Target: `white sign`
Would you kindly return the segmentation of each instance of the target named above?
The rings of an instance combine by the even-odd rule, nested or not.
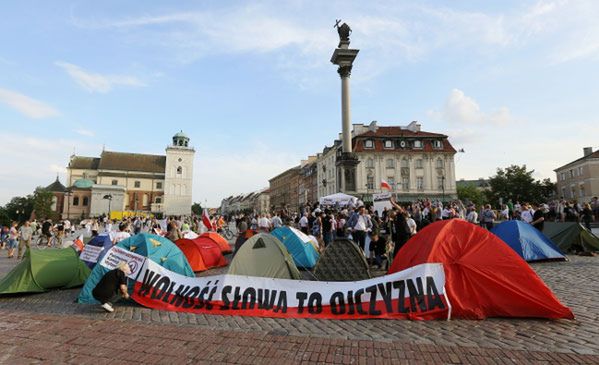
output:
[[[393,207],[390,201],[391,195],[390,191],[385,193],[377,194],[373,194],[373,206],[375,211],[379,213],[378,214],[380,217],[385,207],[388,211],[389,210]]]
[[[96,263],[98,260],[99,256],[103,250],[104,248],[105,247],[86,244],[80,255],[80,259],[84,261],[92,263]]]
[[[128,275],[129,277],[134,279],[142,268],[145,261],[146,257],[140,255],[119,247],[115,246],[109,250],[103,258],[100,264],[110,270],[116,269],[119,263],[123,261],[126,262],[131,270],[131,274]]]

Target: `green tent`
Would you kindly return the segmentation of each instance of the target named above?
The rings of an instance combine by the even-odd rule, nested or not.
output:
[[[267,234],[261,233],[253,236],[244,243],[236,254],[230,265],[228,274],[261,277],[300,280],[301,276],[292,258],[282,243],[274,237]]]
[[[71,288],[83,285],[90,273],[90,269],[81,261],[73,248],[68,247],[63,249],[27,250],[23,260],[8,273],[4,278],[0,280],[0,294],[33,293],[44,292],[51,289],[60,289]]]
[[[545,222],[544,226],[543,233],[553,241],[561,250],[565,252],[582,251],[586,252],[599,251],[599,238],[580,224],[575,222]]]
[[[364,255],[358,246],[352,241],[346,238],[338,238],[328,245],[321,256],[314,269],[315,276],[321,281],[356,281],[370,279],[371,275]]]

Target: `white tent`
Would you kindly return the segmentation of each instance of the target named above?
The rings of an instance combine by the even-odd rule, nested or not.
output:
[[[355,207],[358,202],[358,198],[342,193],[338,193],[327,196],[319,198],[319,203],[324,206],[335,206],[346,207],[350,205]]]

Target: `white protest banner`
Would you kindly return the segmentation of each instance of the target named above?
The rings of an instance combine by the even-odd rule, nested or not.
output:
[[[85,245],[80,255],[80,259],[83,261],[92,263],[96,263],[98,260],[99,256],[103,250],[104,248],[105,247],[86,244],[88,245]]]
[[[390,200],[392,194],[389,192],[385,192],[387,193],[373,194],[373,206],[375,211],[379,213],[378,214],[380,217],[385,207],[389,211],[392,207]]]
[[[381,277],[355,282],[323,282],[239,276],[235,275],[221,275],[206,277],[187,277],[170,271],[147,259],[143,269],[137,278],[132,298],[142,305],[156,309],[210,314],[279,317],[340,319],[361,319],[370,318],[393,319],[448,319],[450,315],[450,305],[445,293],[445,277],[442,264],[421,264],[403,271]]]
[[[131,270],[131,274],[127,276],[134,279],[137,275],[142,269],[146,260],[146,257],[140,255],[121,248],[117,246],[114,246],[107,252],[99,264],[110,270],[117,268],[118,264],[123,261],[127,263]]]

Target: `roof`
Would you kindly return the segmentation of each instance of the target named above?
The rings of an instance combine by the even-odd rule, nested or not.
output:
[[[189,137],[184,133],[182,132],[184,131],[181,131],[177,133],[172,137],[175,138],[179,137],[189,139]]]
[[[106,170],[135,171],[159,173],[165,173],[166,156],[162,155],[153,155],[130,153],[103,151],[101,155],[100,162],[97,169]]]
[[[295,173],[299,175],[300,167],[299,165],[289,169],[270,179],[269,178],[269,182],[275,180],[289,174]]]
[[[375,131],[370,130],[366,132],[353,137],[353,152],[375,152],[396,151],[416,153],[429,152],[435,152],[456,153],[456,151],[449,141],[447,135],[421,131],[414,131],[396,126],[390,126],[386,127],[382,126]],[[384,140],[391,140],[395,142],[395,147],[391,149],[384,147]],[[372,139],[374,143],[374,148],[365,148],[364,143],[366,139]],[[434,140],[442,140],[442,148],[434,148],[432,144]],[[419,140],[423,143],[421,148],[414,148],[412,144],[415,140]],[[406,142],[405,147],[400,147],[400,142]]]
[[[92,157],[76,156],[72,156],[68,166],[71,169],[79,169],[94,170],[98,169],[99,161],[100,163],[100,158]]]
[[[45,188],[47,190],[51,192],[66,192],[66,187],[61,183],[60,182],[58,177],[57,177],[55,182],[54,182]]]
[[[557,171],[570,165],[581,162],[587,159],[599,158],[599,150],[596,151],[586,156],[584,156],[578,159],[568,163],[562,166],[555,169],[553,170],[556,171]]]

